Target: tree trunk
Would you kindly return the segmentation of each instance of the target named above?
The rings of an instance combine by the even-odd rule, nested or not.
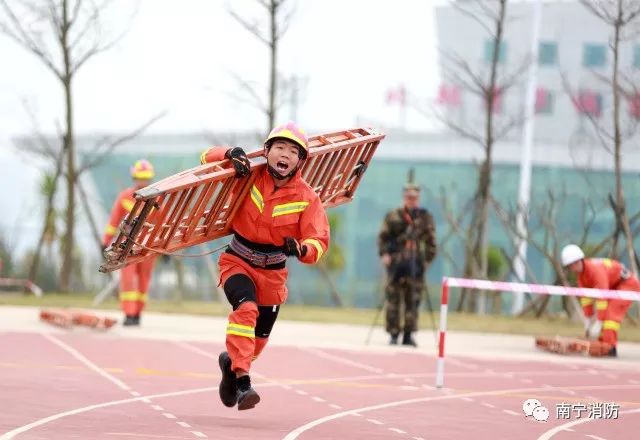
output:
[[[620,37],[623,15],[623,7],[622,0],[618,0],[617,11],[617,20],[614,26],[614,39],[612,47],[613,53],[613,72],[612,83],[613,101],[614,147],[614,163],[616,186],[616,197],[617,213],[626,241],[626,249],[630,267],[635,276],[639,273],[635,260],[635,254],[633,244],[633,237],[630,230],[629,221],[626,209],[622,182],[621,155],[622,139],[620,125],[620,101],[619,78],[619,55]]]
[[[45,215],[43,219],[43,224],[42,229],[31,265],[28,274],[28,280],[35,281],[39,268],[40,258],[45,241],[45,239],[49,229],[49,221],[54,212],[55,206],[55,197],[57,190],[57,183],[59,178],[62,173],[62,163],[63,157],[61,157],[57,160],[51,191],[47,196]],[[60,154],[65,155],[64,148]]]
[[[276,113],[276,104],[275,99],[277,92],[277,62],[278,40],[277,15],[277,10],[278,6],[276,1],[272,0],[270,6],[270,14],[271,32],[270,49],[271,49],[269,94],[269,100],[267,112],[268,120],[268,130],[271,131],[275,125]]]

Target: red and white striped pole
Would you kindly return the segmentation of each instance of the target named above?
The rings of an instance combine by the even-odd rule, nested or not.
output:
[[[445,276],[442,282],[441,299],[439,333],[439,343],[436,376],[436,388],[443,388],[444,376],[444,360],[445,340],[447,320],[448,304],[448,291],[449,287],[448,280]]]

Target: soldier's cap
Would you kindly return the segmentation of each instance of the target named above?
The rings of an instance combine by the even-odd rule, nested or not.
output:
[[[419,192],[421,191],[421,187],[416,184],[411,182],[412,183],[406,183],[403,187],[403,191],[411,191],[411,190]]]

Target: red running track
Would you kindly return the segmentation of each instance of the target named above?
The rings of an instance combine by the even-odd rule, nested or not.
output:
[[[409,440],[454,439],[620,440],[637,439],[640,431],[640,369],[606,368],[598,363],[577,363],[568,358],[566,363],[534,361],[491,361],[467,357],[448,357],[445,389],[434,389],[435,357],[418,352],[399,349],[356,350],[270,346],[254,367],[253,383],[263,399],[255,409],[242,412],[224,407],[217,398],[219,372],[216,361],[223,344],[115,338],[104,334],[76,334],[0,333],[0,439],[87,439],[98,440],[207,439],[386,439]],[[618,419],[556,418],[557,403],[588,404],[595,401],[620,404]],[[545,423],[523,415],[522,403],[531,397],[540,400],[552,414]]]

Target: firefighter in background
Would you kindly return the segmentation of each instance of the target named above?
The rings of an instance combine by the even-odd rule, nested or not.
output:
[[[226,351],[219,354],[219,363],[222,373],[219,392],[223,404],[228,407],[238,406],[239,410],[251,409],[260,401],[260,397],[252,387],[249,374],[252,362],[258,357],[266,345],[281,305],[286,301],[288,293],[286,283],[288,271],[285,266],[287,257],[295,257],[304,264],[316,264],[328,248],[330,237],[329,225],[324,208],[317,194],[302,178],[300,168],[308,153],[308,141],[303,131],[290,122],[273,129],[264,142],[264,152],[268,164],[260,171],[233,219],[231,229],[234,235],[228,247],[219,260],[221,283],[233,310],[229,315],[226,333]],[[250,174],[250,164],[243,148],[213,147],[202,153],[201,164],[229,159],[239,179]]]
[[[421,294],[424,287],[424,273],[435,257],[437,248],[434,219],[429,211],[419,206],[420,198],[420,188],[412,182],[412,177],[410,173],[409,182],[403,189],[403,206],[388,212],[383,222],[378,238],[378,251],[383,265],[387,271],[387,284],[385,289],[386,301],[386,330],[390,335],[390,345],[396,345],[401,331],[403,331],[402,344],[413,346],[417,345],[411,334],[417,330],[417,324]],[[404,307],[404,323],[400,322],[401,307]]]
[[[121,269],[120,277],[119,296],[121,307],[125,315],[123,326],[139,326],[141,313],[145,305],[153,268],[156,258],[150,258],[143,261],[126,266]],[[120,224],[132,209],[135,203],[134,192],[150,184],[154,176],[153,166],[146,160],[138,160],[129,171],[134,182],[133,186],[126,189],[119,193],[113,205],[108,223],[102,241],[103,249],[109,246],[117,232]]]
[[[563,247],[561,254],[562,265],[576,274],[579,287],[612,290],[640,291],[640,281],[621,263],[613,259],[586,258],[581,248],[574,244]],[[595,340],[590,345],[590,354],[596,356],[617,356],[618,331],[627,311],[631,305],[631,301],[619,299],[598,299],[583,297],[580,300],[586,320],[585,325],[585,333],[587,338]]]

